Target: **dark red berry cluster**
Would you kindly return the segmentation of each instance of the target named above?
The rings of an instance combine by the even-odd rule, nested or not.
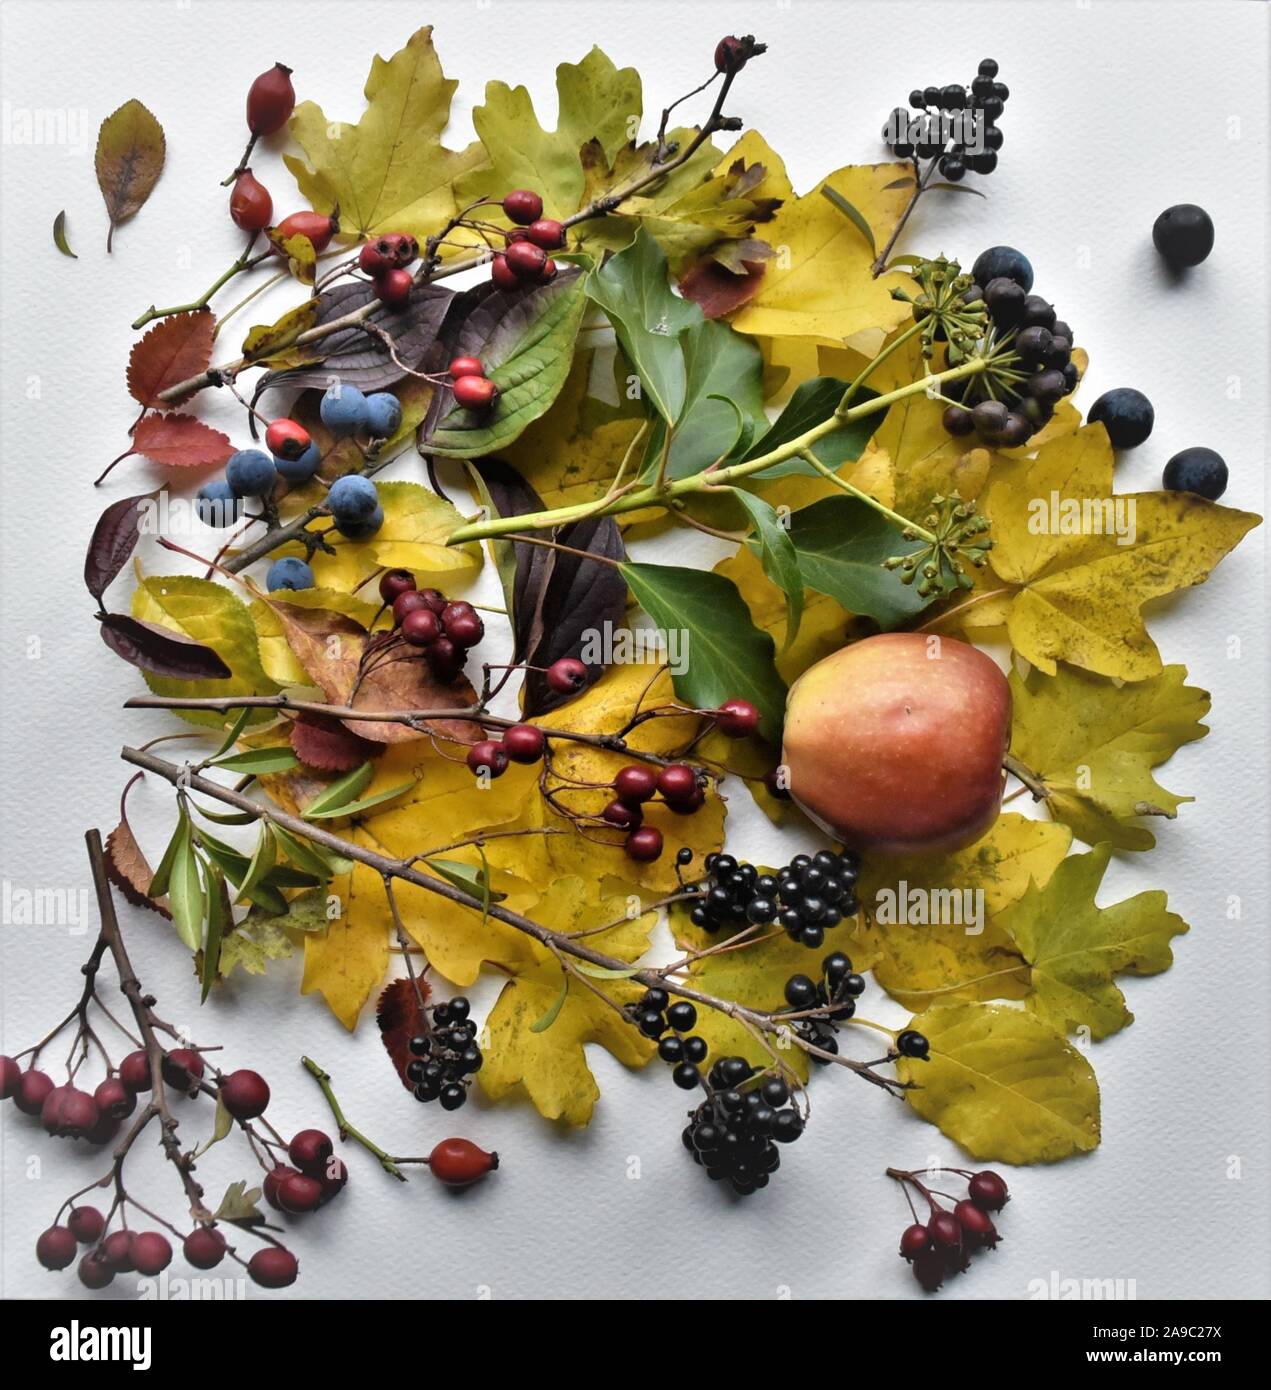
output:
[[[418,589],[413,575],[407,570],[395,569],[384,572],[379,581],[380,598],[392,609],[394,629],[379,642],[367,647],[367,660],[399,644],[420,650],[437,680],[445,684],[454,681],[463,670],[467,652],[482,642],[485,631],[483,621],[473,605],[465,601],[450,602],[443,593],[433,588]]]
[[[264,1177],[263,1190],[265,1199],[274,1209],[294,1215],[308,1214],[325,1205],[342,1191],[348,1180],[348,1171],[342,1161],[334,1155],[333,1141],[324,1131],[310,1128],[298,1132],[287,1147],[288,1163],[278,1163]]]
[[[656,769],[643,764],[631,764],[620,769],[611,784],[616,797],[602,811],[601,818],[607,824],[628,832],[624,843],[625,853],[636,862],[650,862],[660,857],[664,846],[663,835],[657,828],[643,825],[645,807],[657,800],[675,814],[692,815],[705,803],[705,774],[685,763],[674,763]]]
[[[498,288],[507,291],[527,285],[548,283],[557,275],[557,264],[547,253],[563,248],[566,242],[566,227],[560,220],[543,217],[543,202],[541,196],[533,190],[519,189],[506,194],[501,204],[504,214],[517,226],[505,234],[505,249],[494,255],[491,266],[491,279]]]
[[[406,1077],[413,1085],[415,1098],[422,1102],[439,1101],[443,1109],[450,1111],[460,1108],[466,1101],[472,1080],[483,1064],[483,1055],[476,1041],[477,1027],[470,1017],[470,1002],[466,997],[457,996],[448,1001],[424,1006],[423,1014],[428,1030],[410,1038],[408,1046],[413,1059],[406,1066]]]
[[[991,1214],[999,1212],[1009,1199],[1007,1185],[1000,1175],[990,1169],[974,1173],[958,1169],[940,1169],[933,1173],[915,1174],[889,1170],[889,1174],[908,1187],[913,1187],[928,1203],[930,1214],[925,1225],[916,1220],[902,1232],[899,1254],[911,1264],[915,1278],[927,1293],[937,1290],[947,1276],[964,1272],[970,1267],[970,1255],[978,1250],[995,1248],[1000,1238]],[[935,1193],[923,1180],[938,1174],[953,1174],[968,1180],[967,1197],[955,1201],[952,1209],[941,1206]],[[954,1200],[949,1194],[941,1193],[948,1200]]]
[[[408,268],[419,256],[418,242],[413,235],[399,232],[385,233],[361,247],[358,256],[358,267],[370,277],[378,299],[390,308],[401,308],[408,302],[414,283],[413,275]]]

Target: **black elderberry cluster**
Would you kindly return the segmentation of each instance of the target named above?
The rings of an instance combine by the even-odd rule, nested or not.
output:
[[[408,1045],[413,1058],[406,1067],[407,1078],[414,1083],[414,1097],[421,1102],[439,1100],[443,1109],[450,1111],[458,1109],[465,1103],[472,1078],[482,1065],[484,1057],[476,1043],[476,1025],[470,1019],[470,1003],[466,997],[458,996],[448,1001],[425,1008],[432,1028],[429,1032],[411,1038]]]
[[[784,988],[784,996],[790,1012],[798,1014],[814,1010],[824,1010],[820,1017],[796,1019],[791,1025],[801,1038],[827,1053],[838,1054],[836,1023],[848,1021],[856,1011],[856,1000],[866,987],[864,978],[853,971],[851,959],[842,952],[834,952],[823,958],[820,981],[815,981],[805,974],[795,974],[788,979]],[[810,1057],[816,1064],[825,1065],[829,1059],[814,1053]]]
[[[1009,366],[947,385],[946,394],[961,403],[947,406],[943,415],[944,428],[953,435],[967,435],[975,432],[984,443],[1008,448],[1023,445],[1052,418],[1058,402],[1076,388],[1080,374],[1072,359],[1073,339],[1070,324],[1057,318],[1055,308],[1039,295],[1028,293],[1032,269],[1025,274],[1019,271],[998,274],[982,287],[973,283],[963,296],[968,304],[982,298],[992,325],[991,342],[1010,349],[1016,358]]]
[[[740,1056],[728,1056],[715,1061],[708,1076],[708,1097],[692,1114],[682,1134],[683,1145],[712,1180],[729,1181],[738,1195],[749,1195],[766,1185],[781,1163],[777,1144],[796,1141],[803,1131],[804,1119],[793,1103],[787,1083],[775,1074],[758,1072]]]
[[[912,129],[917,119],[902,107],[895,108],[883,129],[883,137],[894,155],[903,159],[939,160],[939,172],[950,181],[961,181],[969,171],[986,176],[995,170],[1004,137],[998,124],[1009,96],[1009,88],[997,79],[998,63],[992,59],[982,60],[969,89],[957,84],[912,90],[908,105],[925,120],[920,134]],[[956,118],[962,112],[979,113],[978,138],[970,142],[966,131]]]
[[[627,1007],[627,1012],[642,1034],[658,1043],[658,1056],[673,1067],[672,1078],[683,1089],[695,1089],[700,1083],[700,1066],[706,1059],[708,1046],[704,1039],[690,1034],[697,1021],[697,1013],[694,1005],[686,1001],[671,1002],[666,990],[655,987],[646,991],[636,1003]]]
[[[711,854],[704,861],[708,876],[690,889],[699,896],[690,913],[693,924],[713,931],[749,923],[761,925],[777,921],[795,941],[814,949],[822,945],[825,932],[860,909],[854,891],[859,872],[859,858],[852,852],[819,851],[815,856],[800,854],[775,873],[762,873],[752,864],[740,863],[729,854]]]

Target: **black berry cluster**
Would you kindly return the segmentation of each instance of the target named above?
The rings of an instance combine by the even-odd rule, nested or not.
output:
[[[779,1076],[757,1071],[740,1056],[721,1057],[712,1067],[707,1081],[708,1097],[692,1114],[682,1134],[683,1145],[713,1181],[729,1181],[737,1194],[746,1196],[765,1186],[781,1163],[777,1144],[796,1141],[803,1131],[804,1119],[793,1103],[789,1086]]]
[[[813,856],[800,854],[774,873],[762,873],[752,864],[740,863],[729,854],[711,854],[704,861],[708,877],[691,887],[698,898],[689,914],[694,924],[712,931],[748,923],[762,925],[777,921],[794,940],[813,949],[822,946],[825,932],[860,909],[854,892],[859,870],[859,860],[855,853],[822,851]]]
[[[407,1078],[414,1083],[414,1096],[421,1102],[439,1100],[443,1109],[450,1111],[458,1109],[465,1103],[472,1078],[482,1065],[483,1056],[476,1042],[476,1025],[470,1019],[470,1003],[466,997],[457,996],[449,1001],[427,1007],[425,1011],[432,1025],[429,1032],[411,1038],[408,1045],[413,1058],[406,1068]]]
[[[842,952],[833,952],[823,959],[819,982],[803,974],[795,974],[786,981],[783,995],[791,1013],[801,1014],[813,1010],[824,1010],[820,1017],[796,1019],[792,1025],[796,1033],[807,1042],[827,1053],[838,1054],[836,1023],[848,1021],[856,1011],[856,1000],[866,987],[864,978],[853,971],[851,959]],[[822,1065],[827,1064],[828,1058],[812,1053],[812,1061]]]
[[[900,107],[893,110],[881,134],[896,158],[939,161],[939,173],[951,181],[961,181],[969,171],[986,176],[995,170],[1004,138],[998,123],[1010,94],[1007,85],[997,80],[998,62],[985,58],[969,88],[956,84],[912,90],[908,104],[917,117]],[[970,130],[962,112],[977,118]]]
[[[657,987],[647,990],[635,1004],[627,1007],[628,1015],[643,1035],[657,1042],[659,1058],[673,1067],[672,1077],[677,1086],[687,1090],[696,1088],[701,1082],[700,1066],[706,1061],[708,1046],[704,1039],[690,1033],[698,1021],[695,1005],[686,1001],[671,1002],[666,990]]]

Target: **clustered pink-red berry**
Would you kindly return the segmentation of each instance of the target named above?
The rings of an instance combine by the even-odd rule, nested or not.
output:
[[[557,265],[546,253],[565,246],[566,232],[564,224],[556,219],[544,218],[542,197],[532,190],[518,189],[507,194],[502,201],[503,212],[517,227],[507,235],[506,249],[494,256],[491,265],[491,279],[500,290],[511,291],[526,285],[549,283],[557,273]]]
[[[927,1224],[916,1223],[906,1227],[901,1236],[899,1254],[911,1264],[915,1279],[927,1292],[933,1292],[941,1286],[947,1276],[965,1271],[970,1265],[970,1255],[974,1250],[995,1248],[1000,1238],[989,1212],[1000,1210],[1009,1197],[1006,1182],[993,1170],[985,1170],[971,1176],[968,1182],[968,1197],[956,1203],[952,1210],[933,1205]]]
[[[485,634],[483,621],[473,605],[465,601],[451,601],[436,589],[418,589],[413,575],[406,569],[389,570],[380,578],[380,593],[386,604],[391,605],[394,625],[400,637],[408,646],[420,649],[433,675],[442,683],[453,682],[463,669],[467,651],[479,645]]]

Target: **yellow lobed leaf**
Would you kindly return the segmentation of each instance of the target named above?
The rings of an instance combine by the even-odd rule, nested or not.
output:
[[[521,1089],[544,1117],[579,1127],[588,1123],[600,1091],[586,1061],[585,1044],[598,1042],[627,1067],[641,1067],[653,1056],[653,1047],[616,1009],[638,997],[643,988],[624,980],[594,979],[585,983],[570,977],[563,1003],[558,1002],[566,979],[557,956],[531,941],[527,958],[503,989],[485,1024],[483,1046],[485,1061],[477,1079],[490,1099],[501,1100]],[[574,876],[556,879],[542,899],[536,918],[557,932],[578,932],[616,921],[618,925],[586,938],[596,950],[633,963],[645,952],[654,919],[650,913],[633,920],[625,918],[626,902],[620,898],[594,900],[592,880]],[[549,1026],[533,1030],[560,1005]]]
[[[1166,893],[1147,891],[1106,908],[1098,908],[1094,901],[1111,855],[1111,846],[1105,842],[1086,854],[1066,858],[1044,887],[1035,885],[1000,918],[999,926],[1013,941],[1028,964],[1031,989],[1025,1001],[1027,1009],[1061,1032],[1085,1031],[1098,1042],[1132,1022],[1134,1017],[1114,979],[1115,974],[1154,975],[1172,965],[1171,939],[1189,930],[1183,918],[1166,910]]]
[[[915,1017],[909,1025],[925,1034],[932,1047],[928,1061],[901,1058],[896,1065],[899,1077],[917,1085],[905,1095],[910,1107],[977,1159],[1018,1164],[1055,1161],[1096,1148],[1100,1137],[1100,1101],[1098,1084],[1090,1064],[1065,1038],[1033,1015],[1003,1005],[960,1003],[938,1005]]]
[[[1155,836],[1138,819],[1146,814],[1173,818],[1179,805],[1194,799],[1169,793],[1152,777],[1152,769],[1169,759],[1181,745],[1204,737],[1209,728],[1200,722],[1210,709],[1209,693],[1186,685],[1187,668],[1173,664],[1147,680],[1123,685],[1062,665],[1051,678],[1033,670],[1026,679],[1013,670],[1010,676],[1013,704],[1012,752],[1045,784],[1047,810],[1089,845],[1105,841],[1122,850],[1148,850],[1155,845]]]
[[[340,902],[340,915],[330,921],[325,931],[309,932],[305,938],[305,955],[301,994],[320,992],[332,1013],[350,1032],[355,1028],[362,1007],[381,982],[387,969],[392,918],[381,876],[367,865],[355,863],[352,873],[333,880],[329,891]],[[371,848],[367,836],[355,829],[348,834],[352,843]]]
[[[438,230],[457,209],[452,186],[456,178],[477,164],[483,155],[477,142],[458,153],[441,144],[456,83],[444,77],[433,46],[430,25],[418,29],[403,48],[388,59],[376,56],[364,89],[368,107],[355,125],[332,121],[313,101],[300,104],[291,117],[290,130],[306,157],[285,156],[284,162],[296,178],[301,192],[316,209],[330,213],[338,204],[342,239],[366,239],[392,230],[411,234],[421,241]]]
[[[890,298],[891,287],[908,284],[908,278],[894,272],[872,277],[873,252],[859,229],[820,192],[828,184],[861,211],[881,248],[905,208],[908,193],[886,188],[904,169],[898,164],[847,167],[832,174],[809,193],[786,203],[764,229],[763,236],[778,252],[777,258],[768,263],[759,293],[734,316],[732,325],[741,331],[762,336],[807,338],[835,347],[861,333],[873,340],[875,351],[884,334],[908,319],[909,306]]]
[[[1065,826],[1004,812],[980,842],[949,855],[893,859],[865,856],[857,889],[863,912],[851,949],[861,946],[875,957],[874,976],[890,994],[912,1010],[952,999],[1022,998],[1027,988],[1025,965],[999,920],[1000,914],[1027,892],[1031,883],[1045,884],[1066,856],[1073,836]],[[901,901],[913,905],[899,921]],[[914,921],[920,915],[941,921]]]
[[[1146,601],[1204,581],[1215,566],[1261,518],[1183,493],[1157,492],[1126,495],[1115,502],[1133,508],[1133,540],[1125,545],[1107,529],[1097,534],[1087,524],[1078,535],[1050,525],[1042,511],[1052,502],[1099,509],[1105,527],[1113,520],[1113,453],[1102,425],[1093,425],[1048,444],[1031,460],[1003,460],[995,467],[981,503],[993,522],[992,570],[1017,589],[1005,621],[1012,645],[1021,656],[1051,676],[1060,660],[1122,680],[1143,680],[1163,669],[1157,650],[1143,623],[1140,610]]]

